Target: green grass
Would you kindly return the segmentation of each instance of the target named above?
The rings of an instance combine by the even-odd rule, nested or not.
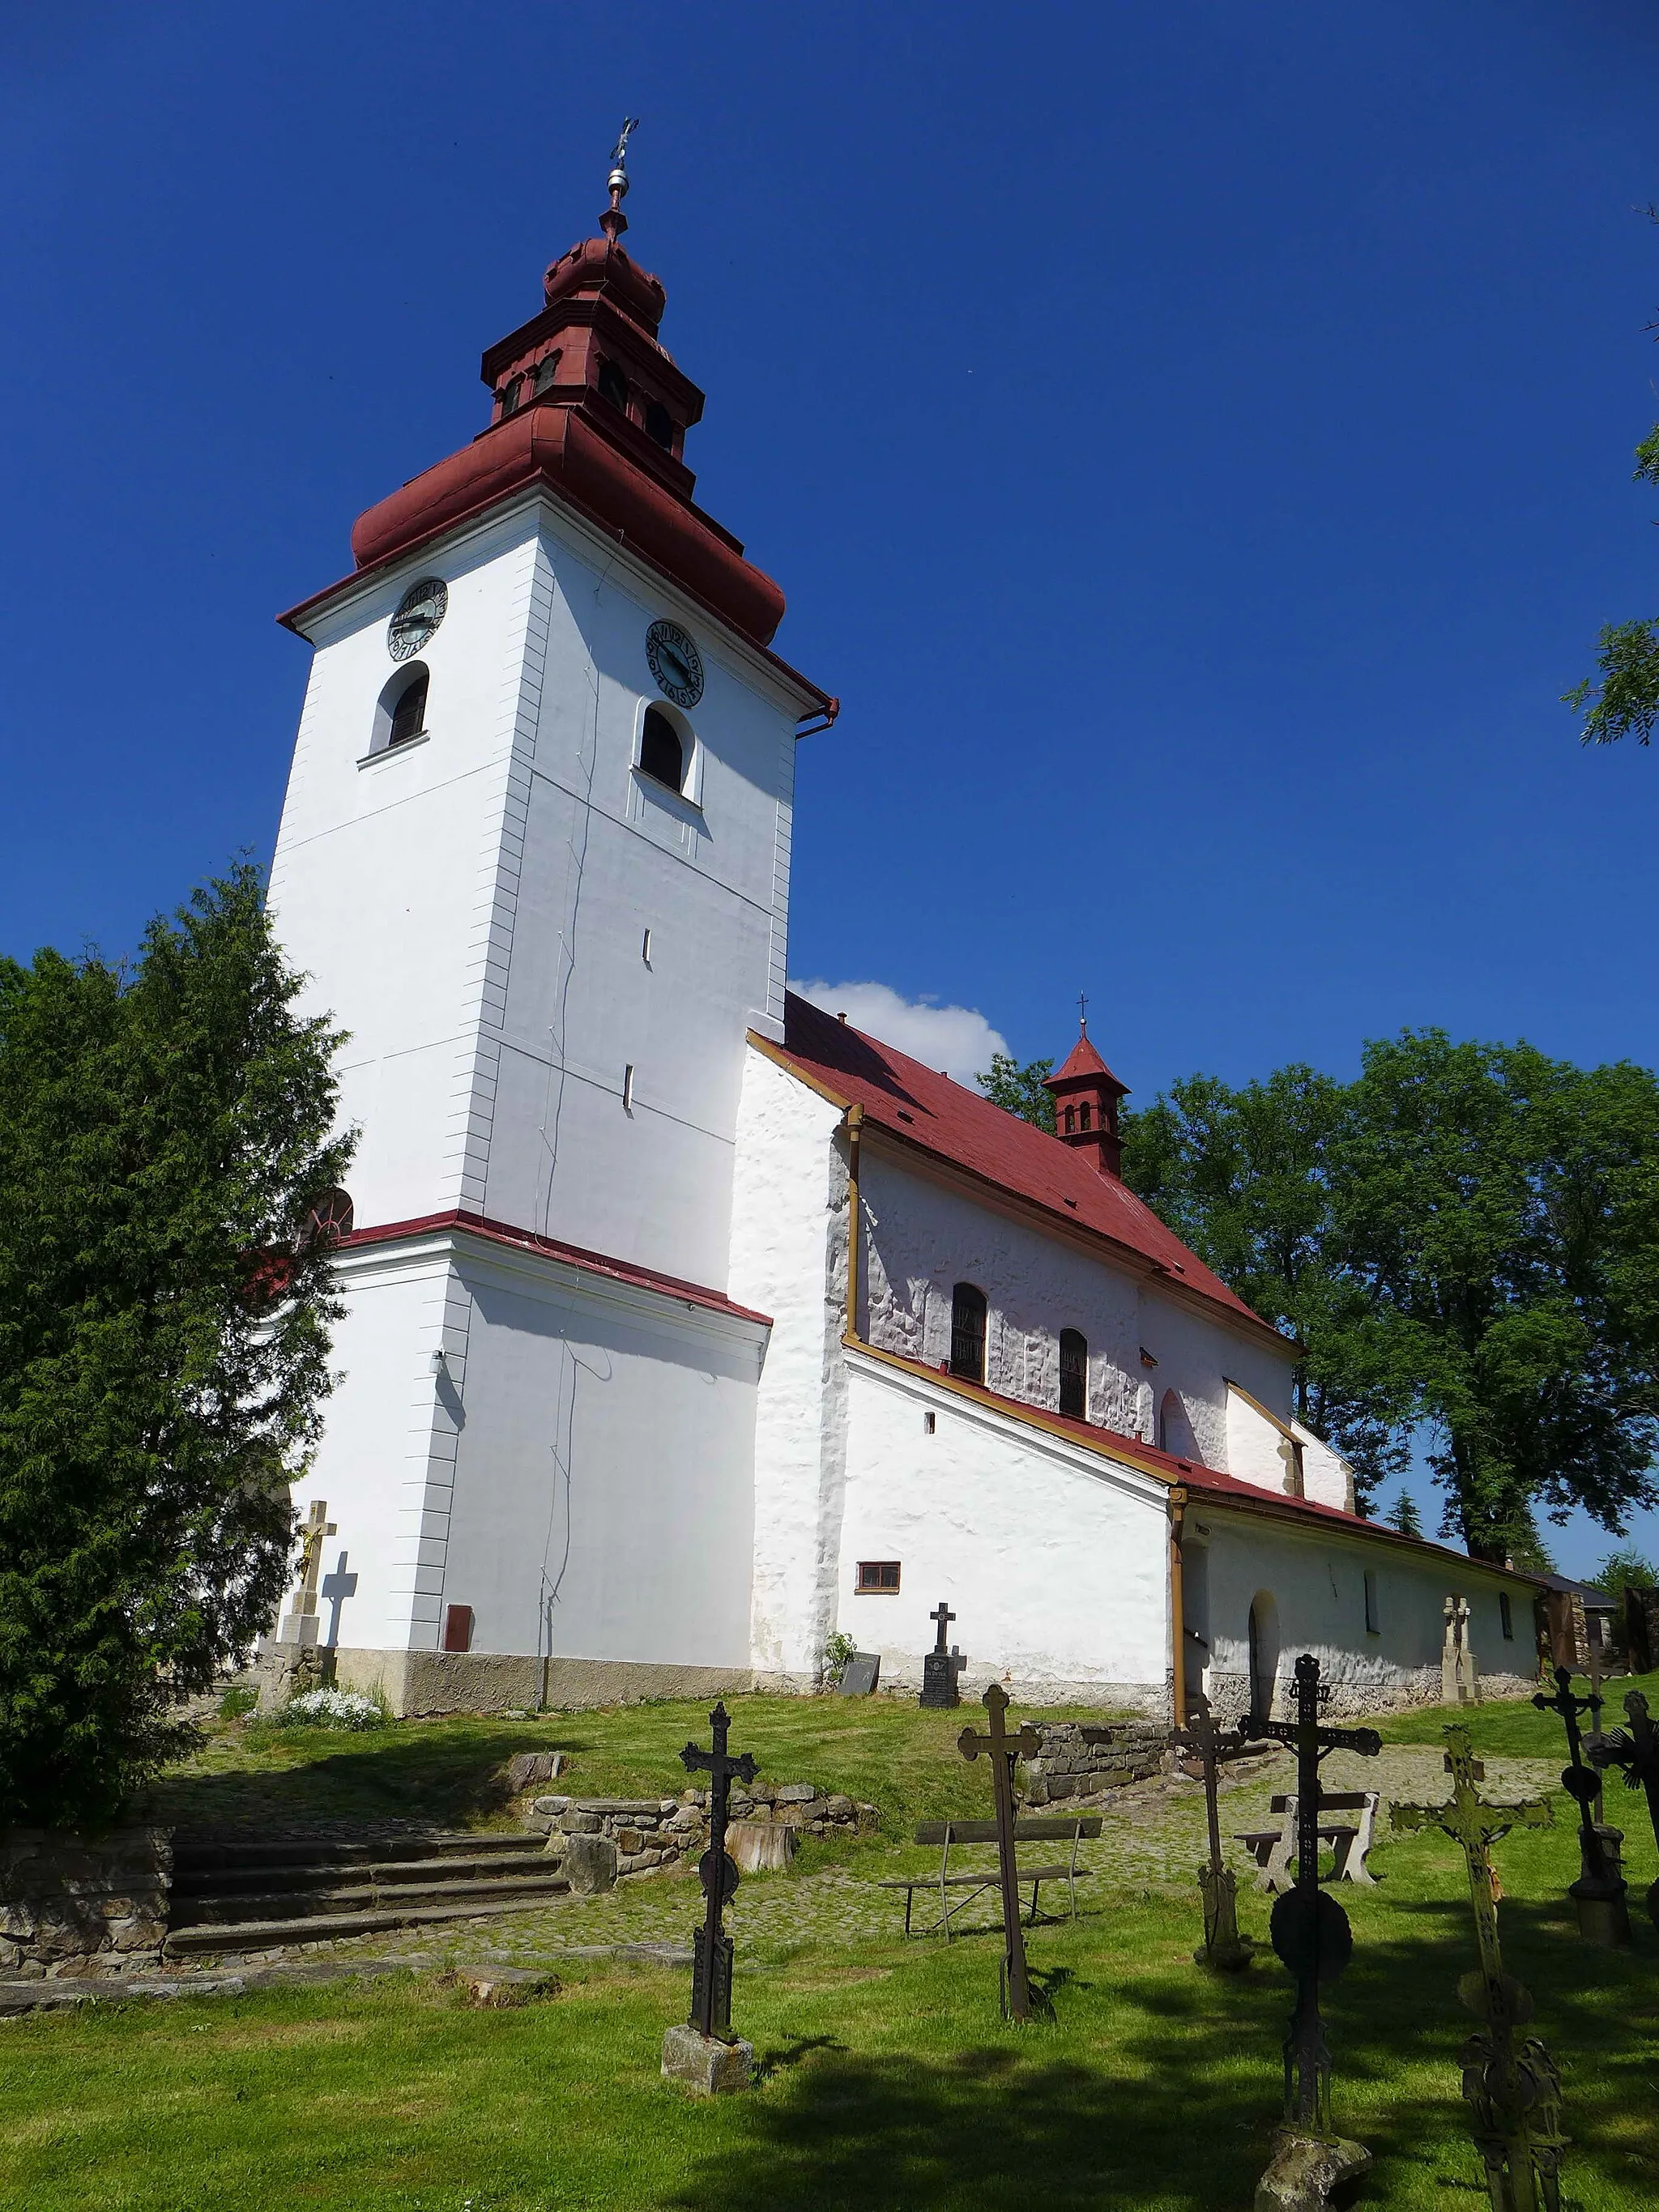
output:
[[[1567,1753],[1564,1724],[1559,1714],[1537,1710],[1528,1699],[1489,1702],[1460,1711],[1437,1707],[1415,1709],[1389,1717],[1377,1724],[1385,1741],[1395,1743],[1440,1743],[1443,1726],[1450,1718],[1468,1726],[1476,1753],[1539,1758],[1563,1763]],[[1659,1715],[1659,1674],[1637,1677],[1616,1677],[1603,1684],[1602,1726],[1607,1732],[1626,1722],[1622,1699],[1630,1690],[1644,1692],[1655,1712]],[[1589,1695],[1589,1678],[1575,1677],[1573,1686],[1577,1695]]]
[[[575,2212],[584,2207],[680,2212],[1220,2212],[1249,2205],[1276,2117],[1289,1983],[1269,1953],[1233,1982],[1194,1969],[1196,1899],[1096,1881],[1079,1923],[1030,1936],[1031,1964],[1053,1996],[1053,2021],[1016,2031],[998,2020],[994,1933],[951,1944],[814,1940],[739,1950],[735,2017],[756,2045],[760,2081],[749,2096],[700,2105],[657,2077],[662,2028],[686,2011],[686,1975],[618,1964],[574,1963],[561,1996],[510,2012],[473,2012],[435,1973],[27,2019],[0,2031],[0,2207],[52,2212]],[[1346,1890],[1356,1958],[1328,2002],[1339,2123],[1376,2154],[1363,2203],[1423,2212],[1486,2205],[1459,2096],[1458,2047],[1471,2024],[1453,1994],[1474,1949],[1462,1856],[1434,1833],[1378,1844],[1376,1891]],[[1556,1826],[1499,1844],[1506,1964],[1536,1997],[1536,2024],[1564,2074],[1569,2212],[1648,2212],[1659,2199],[1659,1935],[1638,1907],[1655,1857],[1644,1817],[1631,1820],[1634,1950],[1607,1954],[1579,1942],[1565,1887],[1578,1869],[1568,1806],[1558,1798]],[[383,1804],[393,1781],[449,1790],[457,1811],[510,1748],[563,1741],[585,1790],[665,1786],[697,1707],[648,1706],[531,1723],[446,1722],[386,1731],[384,1739],[225,1743],[167,1785],[183,1792],[216,1783]],[[884,1702],[734,1700],[736,1742],[762,1751],[764,1768],[877,1800],[892,1832],[921,1812],[983,1802],[984,1778],[954,1755],[960,1718]],[[1240,1905],[1247,1932],[1266,1937],[1266,1900],[1246,1890]],[[488,1929],[445,1936],[453,1960],[476,1957]],[[1446,1715],[1409,1717],[1433,1741]],[[1512,1709],[1480,1708],[1481,1726],[1517,1717]]]
[[[571,1765],[557,1788],[583,1796],[676,1796],[690,1780],[678,1755],[688,1740],[709,1741],[707,1703],[666,1700],[516,1721],[465,1717],[406,1723],[359,1735],[234,1723],[214,1729],[202,1753],[168,1773],[149,1796],[143,1816],[193,1827],[333,1818],[429,1820],[445,1826],[497,1826],[513,1822],[501,1771],[514,1751],[560,1748]],[[754,1752],[763,1773],[775,1781],[804,1781],[878,1805],[890,1831],[902,1831],[919,1819],[984,1811],[983,1768],[975,1774],[955,1753],[964,1714],[923,1711],[905,1699],[729,1697],[733,1747]]]

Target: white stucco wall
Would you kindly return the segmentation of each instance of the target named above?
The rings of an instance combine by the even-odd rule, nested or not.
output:
[[[1168,1610],[1168,1528],[1164,1485],[932,1383],[849,1350],[847,1497],[839,1562],[839,1626],[864,1648],[883,1653],[883,1682],[921,1682],[922,1655],[934,1642],[930,1611],[944,1597],[959,1617],[951,1633],[970,1661],[963,1685],[970,1692],[994,1675],[1023,1700],[1088,1699],[1159,1709],[1164,1698]],[[855,1595],[859,1560],[898,1560],[902,1575],[897,1596]]]
[[[1243,1709],[1249,1672],[1249,1625],[1252,1601],[1261,1595],[1271,1598],[1278,1623],[1277,1679],[1282,1690],[1301,1651],[1313,1652],[1335,1690],[1335,1709],[1353,1713],[1440,1698],[1444,1598],[1455,1591],[1469,1601],[1475,1663],[1496,1689],[1524,1687],[1533,1671],[1531,1586],[1461,1560],[1333,1530],[1217,1509],[1210,1500],[1195,1498],[1187,1522],[1188,1626],[1210,1644],[1208,1689],[1225,1718]],[[1364,1577],[1375,1577],[1377,1630],[1366,1627]],[[1502,1637],[1498,1591],[1510,1592],[1513,1639]]]
[[[841,1527],[845,1494],[847,1380],[842,1350],[846,1286],[848,1181],[844,1152],[836,1139],[842,1112],[751,1047],[746,1060],[739,1114],[732,1235],[731,1296],[773,1316],[758,1390],[754,1456],[755,1540],[751,1646],[754,1664],[764,1678],[802,1682],[817,1675],[825,1639],[835,1625]]]
[[[307,1001],[351,1033],[342,1058],[343,1113],[365,1133],[350,1182],[361,1225],[419,1217],[459,1206],[694,1281],[724,1289],[735,1124],[747,1028],[780,1031],[785,969],[795,722],[806,702],[785,677],[660,580],[545,496],[522,499],[487,523],[455,532],[307,618],[316,649],[272,873],[272,906],[284,948],[311,979]],[[645,631],[659,615],[678,620],[699,643],[706,690],[688,718],[696,745],[689,799],[676,799],[632,767],[644,704],[658,696],[645,659]],[[406,586],[428,574],[447,581],[449,609],[419,659],[430,672],[427,740],[360,764],[389,675],[385,624]]]
[[[1340,1454],[1298,1422],[1291,1423],[1292,1433],[1302,1447],[1304,1495],[1318,1503],[1351,1512],[1355,1510],[1355,1485],[1352,1468]]]

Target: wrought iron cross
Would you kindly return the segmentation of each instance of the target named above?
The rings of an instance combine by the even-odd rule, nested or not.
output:
[[[1598,1714],[1603,1701],[1595,1691],[1583,1698],[1572,1692],[1571,1670],[1559,1665],[1553,1670],[1557,1688],[1553,1698],[1537,1692],[1532,1700],[1537,1710],[1557,1712],[1564,1720],[1569,1745],[1570,1764],[1561,1773],[1562,1786],[1578,1804],[1584,1876],[1606,1885],[1611,1873],[1592,1809],[1600,1789],[1599,1779],[1583,1761],[1578,1718],[1581,1713]]]
[[[937,1623],[936,1654],[947,1656],[947,1626],[958,1617],[948,1609],[947,1601],[942,1600],[929,1616]]]
[[[970,1763],[985,1752],[992,1761],[1005,1937],[1005,2002],[1010,2016],[1023,2022],[1031,2018],[1032,2006],[1021,1925],[1015,1844],[1013,1767],[1016,1759],[1034,1759],[1041,1750],[1041,1740],[1034,1728],[1024,1724],[1014,1737],[1006,1734],[1005,1718],[1009,1701],[1000,1685],[993,1681],[982,1694],[990,1720],[986,1735],[967,1727],[958,1736],[958,1750]]]
[[[1319,2010],[1318,1984],[1340,1977],[1352,1955],[1352,1935],[1346,1915],[1334,1898],[1319,1887],[1320,1761],[1332,1750],[1346,1749],[1370,1758],[1381,1753],[1378,1732],[1366,1728],[1341,1729],[1320,1725],[1318,1711],[1329,1696],[1313,1655],[1298,1656],[1294,1672],[1297,1719],[1285,1723],[1252,1714],[1244,1724],[1252,1738],[1272,1738],[1295,1749],[1297,1765],[1297,1867],[1296,1886],[1276,1901],[1269,1924],[1273,1948],[1297,1982],[1297,1997],[1285,2049],[1286,2119],[1303,2130],[1328,2132],[1330,2059]]]
[[[1659,1731],[1655,1730],[1644,1693],[1633,1690],[1627,1692],[1623,1701],[1629,1725],[1601,1738],[1590,1747],[1590,1759],[1599,1769],[1615,1768],[1622,1772],[1627,1787],[1644,1789],[1656,1839],[1659,1844]],[[1647,1903],[1650,1916],[1659,1923],[1659,1883],[1657,1880],[1648,1890]]]
[[[1477,1788],[1485,1769],[1474,1757],[1468,1728],[1455,1724],[1445,1728],[1445,1765],[1454,1781],[1450,1802],[1431,1806],[1395,1803],[1390,1809],[1391,1826],[1399,1832],[1437,1827],[1461,1846],[1466,1861],[1480,1958],[1479,1970],[1459,1983],[1459,1998],[1486,2024],[1462,2049],[1463,2094],[1471,2105],[1474,2133],[1485,2164],[1491,2203],[1500,2212],[1558,2212],[1561,2138],[1559,2075],[1542,2041],[1531,2036],[1516,2044],[1515,2030],[1532,2019],[1532,1998],[1503,1968],[1497,1921],[1498,1887],[1490,1856],[1492,1846],[1516,1826],[1540,1827],[1552,1824],[1551,1808],[1544,1800],[1497,1807],[1481,1799]]]
[[[1204,1944],[1198,1956],[1200,1962],[1234,1972],[1249,1962],[1249,1945],[1240,1938],[1237,1925],[1236,1876],[1224,1863],[1218,1821],[1218,1769],[1228,1749],[1241,1750],[1249,1740],[1243,1722],[1234,1730],[1222,1731],[1216,1727],[1208,1698],[1197,1691],[1188,1698],[1196,1717],[1189,1717],[1186,1727],[1172,1731],[1172,1743],[1195,1757],[1200,1764],[1206,1796],[1209,1851],[1208,1864],[1198,1869],[1204,1917]]]
[[[709,1844],[697,1868],[707,1900],[705,1923],[696,1934],[690,2025],[709,2039],[730,2040],[731,1939],[722,1933],[723,1908],[739,1884],[738,1869],[724,1850],[731,1781],[734,1776],[749,1784],[758,1771],[752,1753],[733,1758],[726,1750],[730,1720],[722,1701],[709,1713],[713,1750],[706,1751],[689,1741],[679,1756],[688,1772],[708,1771],[711,1777]]]

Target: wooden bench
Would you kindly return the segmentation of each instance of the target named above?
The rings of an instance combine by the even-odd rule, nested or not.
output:
[[[1319,1839],[1332,1845],[1336,1859],[1331,1879],[1366,1886],[1376,1886],[1365,1860],[1372,1843],[1380,1797],[1376,1791],[1322,1793]],[[1264,1872],[1257,1878],[1256,1887],[1269,1893],[1294,1887],[1291,1866],[1297,1851],[1297,1796],[1274,1795],[1269,1809],[1280,1819],[1278,1828],[1236,1832],[1236,1839],[1244,1842]],[[1325,1816],[1342,1812],[1358,1815],[1352,1824],[1329,1820]]]
[[[941,1913],[938,1921],[914,1932],[924,1935],[942,1930],[949,1942],[952,1921],[981,1893],[1000,1890],[1000,1866],[951,1871],[951,1854],[953,1848],[998,1844],[997,1823],[988,1819],[920,1822],[914,1833],[916,1844],[942,1847],[938,1873],[886,1880],[876,1886],[906,1892],[904,1936],[911,1936],[914,1895],[918,1890],[938,1891]],[[1017,1866],[1017,1885],[1031,1884],[1030,1925],[1037,1923],[1040,1887],[1045,1882],[1064,1881],[1068,1888],[1071,1918],[1077,1914],[1076,1881],[1091,1875],[1091,1869],[1077,1864],[1079,1842],[1098,1838],[1103,1825],[1099,1815],[1069,1816],[1019,1816],[1015,1820],[1016,1852],[1023,1843],[1068,1842],[1071,1849],[1066,1863]],[[967,1893],[953,1899],[955,1890]]]

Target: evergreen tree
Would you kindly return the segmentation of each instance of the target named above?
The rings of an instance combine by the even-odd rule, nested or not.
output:
[[[350,1143],[333,1139],[335,1035],[293,1006],[299,984],[271,941],[255,871],[243,866],[149,928],[131,969],[42,951],[29,967],[0,961],[0,1823],[98,1821],[191,1738],[171,1707],[240,1655],[275,1615],[295,1533],[288,1487],[313,1444],[329,1378],[329,1326],[336,1313],[326,1244],[310,1209],[345,1172]]]
[[[1401,1534],[1420,1538],[1424,1534],[1419,1510],[1410,1490],[1402,1488],[1386,1516],[1389,1524]]]

